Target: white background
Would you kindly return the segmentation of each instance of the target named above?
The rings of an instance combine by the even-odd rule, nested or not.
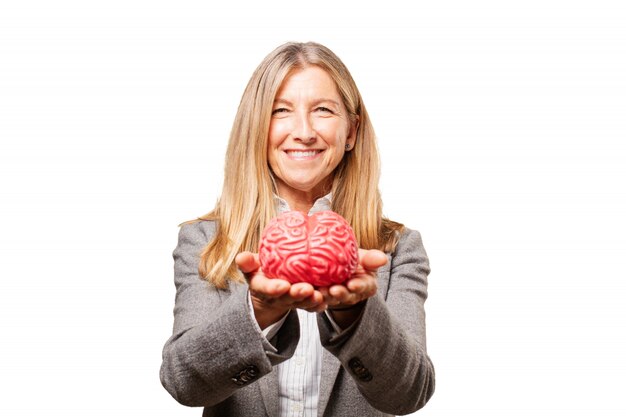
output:
[[[433,269],[427,306],[429,351],[437,370],[437,393],[418,416],[624,416],[626,261],[626,5],[620,1],[470,1],[404,2],[324,1],[297,3],[120,0],[116,1],[3,1],[0,7],[0,372],[2,380],[0,416],[200,416],[202,411],[178,405],[159,384],[160,349],[171,332],[174,289],[171,253],[176,243],[177,224],[210,211],[219,193],[226,140],[242,91],[254,68],[270,50],[288,40],[313,40],[326,44],[344,60],[359,85],[379,136],[384,175],[381,183],[387,216],[421,230]]]

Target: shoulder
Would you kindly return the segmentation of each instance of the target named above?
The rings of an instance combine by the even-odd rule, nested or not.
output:
[[[216,235],[217,225],[216,221],[212,220],[205,220],[199,219],[183,223],[180,227],[179,234],[179,243],[184,241],[193,244],[199,244],[204,245]]]
[[[406,227],[400,234],[398,242],[391,256],[392,262],[392,269],[394,265],[408,263],[417,263],[422,265],[426,270],[430,271],[428,256],[425,249],[420,231]]]
[[[399,235],[398,243],[394,252],[395,253],[404,248],[414,246],[422,246],[423,248],[423,243],[421,234],[419,231],[405,226]]]
[[[418,230],[408,227],[401,223],[399,223],[389,219],[384,219],[384,223],[387,224],[386,229],[389,234],[386,240],[393,243],[384,250],[387,254],[393,257],[399,253],[401,253],[409,248],[419,247],[423,247],[422,238],[421,234]]]

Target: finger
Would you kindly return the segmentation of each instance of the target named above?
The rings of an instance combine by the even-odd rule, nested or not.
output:
[[[375,271],[387,263],[387,256],[383,252],[379,250],[374,249],[372,250],[363,251],[366,252],[360,256],[360,262],[364,269],[368,271]]]
[[[355,304],[374,295],[377,290],[377,283],[375,278],[371,277],[369,278],[354,278],[348,281],[345,286],[343,285],[337,285],[330,287],[329,292],[333,300],[337,300],[337,304],[327,299],[328,305],[345,304]]]
[[[296,300],[302,300],[307,298],[313,295],[315,291],[314,287],[308,283],[295,283],[290,287],[289,295]]]
[[[362,276],[353,278],[346,283],[346,286],[350,292],[357,293],[363,295],[371,294],[376,292],[377,288],[377,280],[374,276],[368,275],[364,275]]]
[[[324,300],[324,301],[328,306],[332,306],[336,305],[340,303],[341,302],[331,295],[329,291],[329,287],[322,287],[318,288],[318,290],[321,294]]]
[[[330,296],[334,298],[338,303],[344,303],[348,301],[350,297],[350,293],[347,287],[343,285],[332,285],[328,290]]]
[[[258,255],[251,252],[246,251],[240,253],[236,256],[235,261],[240,270],[245,274],[258,270],[260,267],[260,263],[258,259]]]
[[[350,292],[361,293],[368,288],[368,284],[365,279],[359,278],[353,278],[346,283],[346,286],[349,291]]]
[[[323,295],[319,291],[315,291],[311,296],[304,300],[295,304],[294,306],[311,312],[319,312],[323,311],[327,308],[327,304],[324,299]]]
[[[311,291],[306,297],[302,297],[298,296],[295,298],[291,296],[291,290],[278,298],[274,299],[274,303],[280,305],[287,307],[285,308],[293,309],[297,308],[304,309],[308,311],[316,310],[320,308],[323,309],[321,304],[325,304],[323,296],[317,291]]]
[[[271,279],[266,277],[261,273],[256,273],[249,279],[249,287],[251,292],[256,295],[263,298],[276,298],[282,296],[289,291],[291,286],[289,282],[281,279]]]

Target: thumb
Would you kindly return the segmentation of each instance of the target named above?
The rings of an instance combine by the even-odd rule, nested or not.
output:
[[[235,259],[235,262],[240,270],[244,273],[249,273],[254,271],[260,268],[260,263],[258,259],[258,255],[248,251],[245,251],[238,254]]]

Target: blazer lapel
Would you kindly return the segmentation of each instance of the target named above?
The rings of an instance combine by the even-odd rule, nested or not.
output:
[[[275,417],[279,415],[279,388],[278,373],[274,367],[271,373],[265,376],[258,381],[259,386],[268,417]]]
[[[339,360],[325,349],[323,352],[322,365],[322,372],[320,384],[318,403],[318,417],[322,417],[328,404],[341,364]]]

